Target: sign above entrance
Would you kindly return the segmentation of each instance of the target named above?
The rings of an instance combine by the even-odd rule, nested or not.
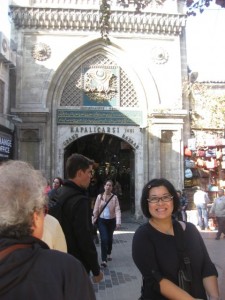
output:
[[[13,142],[12,140],[13,138],[12,134],[8,134],[0,131],[0,160],[4,160],[12,158]]]
[[[61,109],[57,109],[57,124],[60,125],[108,125],[135,126],[139,126],[142,122],[142,111],[129,111],[109,110],[93,110],[81,109],[77,110]]]

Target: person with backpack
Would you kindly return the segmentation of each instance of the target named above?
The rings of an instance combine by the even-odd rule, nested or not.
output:
[[[0,221],[0,259],[1,263],[0,274],[0,300],[16,299],[21,300],[27,299],[38,300],[96,300],[92,283],[81,262],[74,257],[60,251],[49,249],[48,245],[41,240],[43,235],[44,221],[46,210],[46,198],[45,191],[46,181],[41,172],[35,169],[26,162],[14,160],[6,162],[1,164],[0,173],[0,212],[1,216]]]
[[[64,180],[62,186],[59,190],[57,201],[61,204],[62,216],[61,225],[64,232],[67,244],[68,253],[80,260],[84,266],[88,274],[92,271],[93,277],[93,281],[96,283],[103,279],[103,274],[100,269],[100,266],[98,262],[98,254],[93,240],[91,218],[90,201],[88,197],[87,190],[89,186],[92,175],[92,170],[94,161],[80,154],[73,153],[67,160],[66,165],[67,179]]]

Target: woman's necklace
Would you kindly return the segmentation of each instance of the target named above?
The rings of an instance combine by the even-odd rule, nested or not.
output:
[[[107,202],[111,194],[112,193],[108,194],[104,194],[105,196],[105,202]]]
[[[165,228],[162,227],[164,226],[159,226],[161,225],[155,223],[154,221],[150,219],[149,221],[152,226],[157,230],[165,234],[170,235],[174,235],[173,226],[173,225],[174,224],[170,223],[169,227]]]

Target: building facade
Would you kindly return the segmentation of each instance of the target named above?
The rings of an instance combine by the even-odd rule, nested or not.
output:
[[[127,5],[114,1],[109,2],[103,1],[44,0],[12,0],[9,9],[9,15],[12,22],[11,34],[16,46],[17,53],[16,70],[16,98],[11,104],[10,114],[16,114],[23,122],[16,125],[16,140],[17,158],[28,161],[41,170],[49,180],[55,176],[66,177],[64,165],[68,156],[75,152],[81,153],[95,160],[95,176],[100,184],[109,177],[120,183],[122,187],[121,203],[124,209],[131,209],[137,218],[141,217],[140,198],[143,185],[152,177],[165,177],[171,180],[177,188],[183,188],[184,176],[184,163],[183,154],[184,144],[189,137],[189,104],[181,88],[187,79],[187,71],[185,37],[185,27],[186,17],[184,13],[185,1],[153,0],[139,12],[133,4]]]
[[[16,120],[16,116],[10,114],[10,102],[14,95],[14,90],[10,88],[13,81],[16,64],[16,53],[14,50],[14,46],[13,42],[10,37],[11,24],[8,20],[8,5],[7,1],[1,4],[0,17],[1,21],[0,24],[0,163],[5,160],[13,158],[14,146],[14,142],[15,128],[14,124]]]

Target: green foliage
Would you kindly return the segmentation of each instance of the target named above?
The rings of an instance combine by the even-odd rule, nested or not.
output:
[[[218,84],[194,83],[192,86],[189,96],[190,102],[192,108],[191,113],[191,127],[199,128],[204,129],[204,128],[223,129],[225,126],[225,85]]]
[[[216,4],[224,8],[225,8],[225,0],[214,0],[216,1],[210,0],[186,0],[186,6],[188,7],[187,14],[189,16],[196,16],[197,12],[203,13],[205,8],[210,6],[211,3],[215,2],[215,4]]]

